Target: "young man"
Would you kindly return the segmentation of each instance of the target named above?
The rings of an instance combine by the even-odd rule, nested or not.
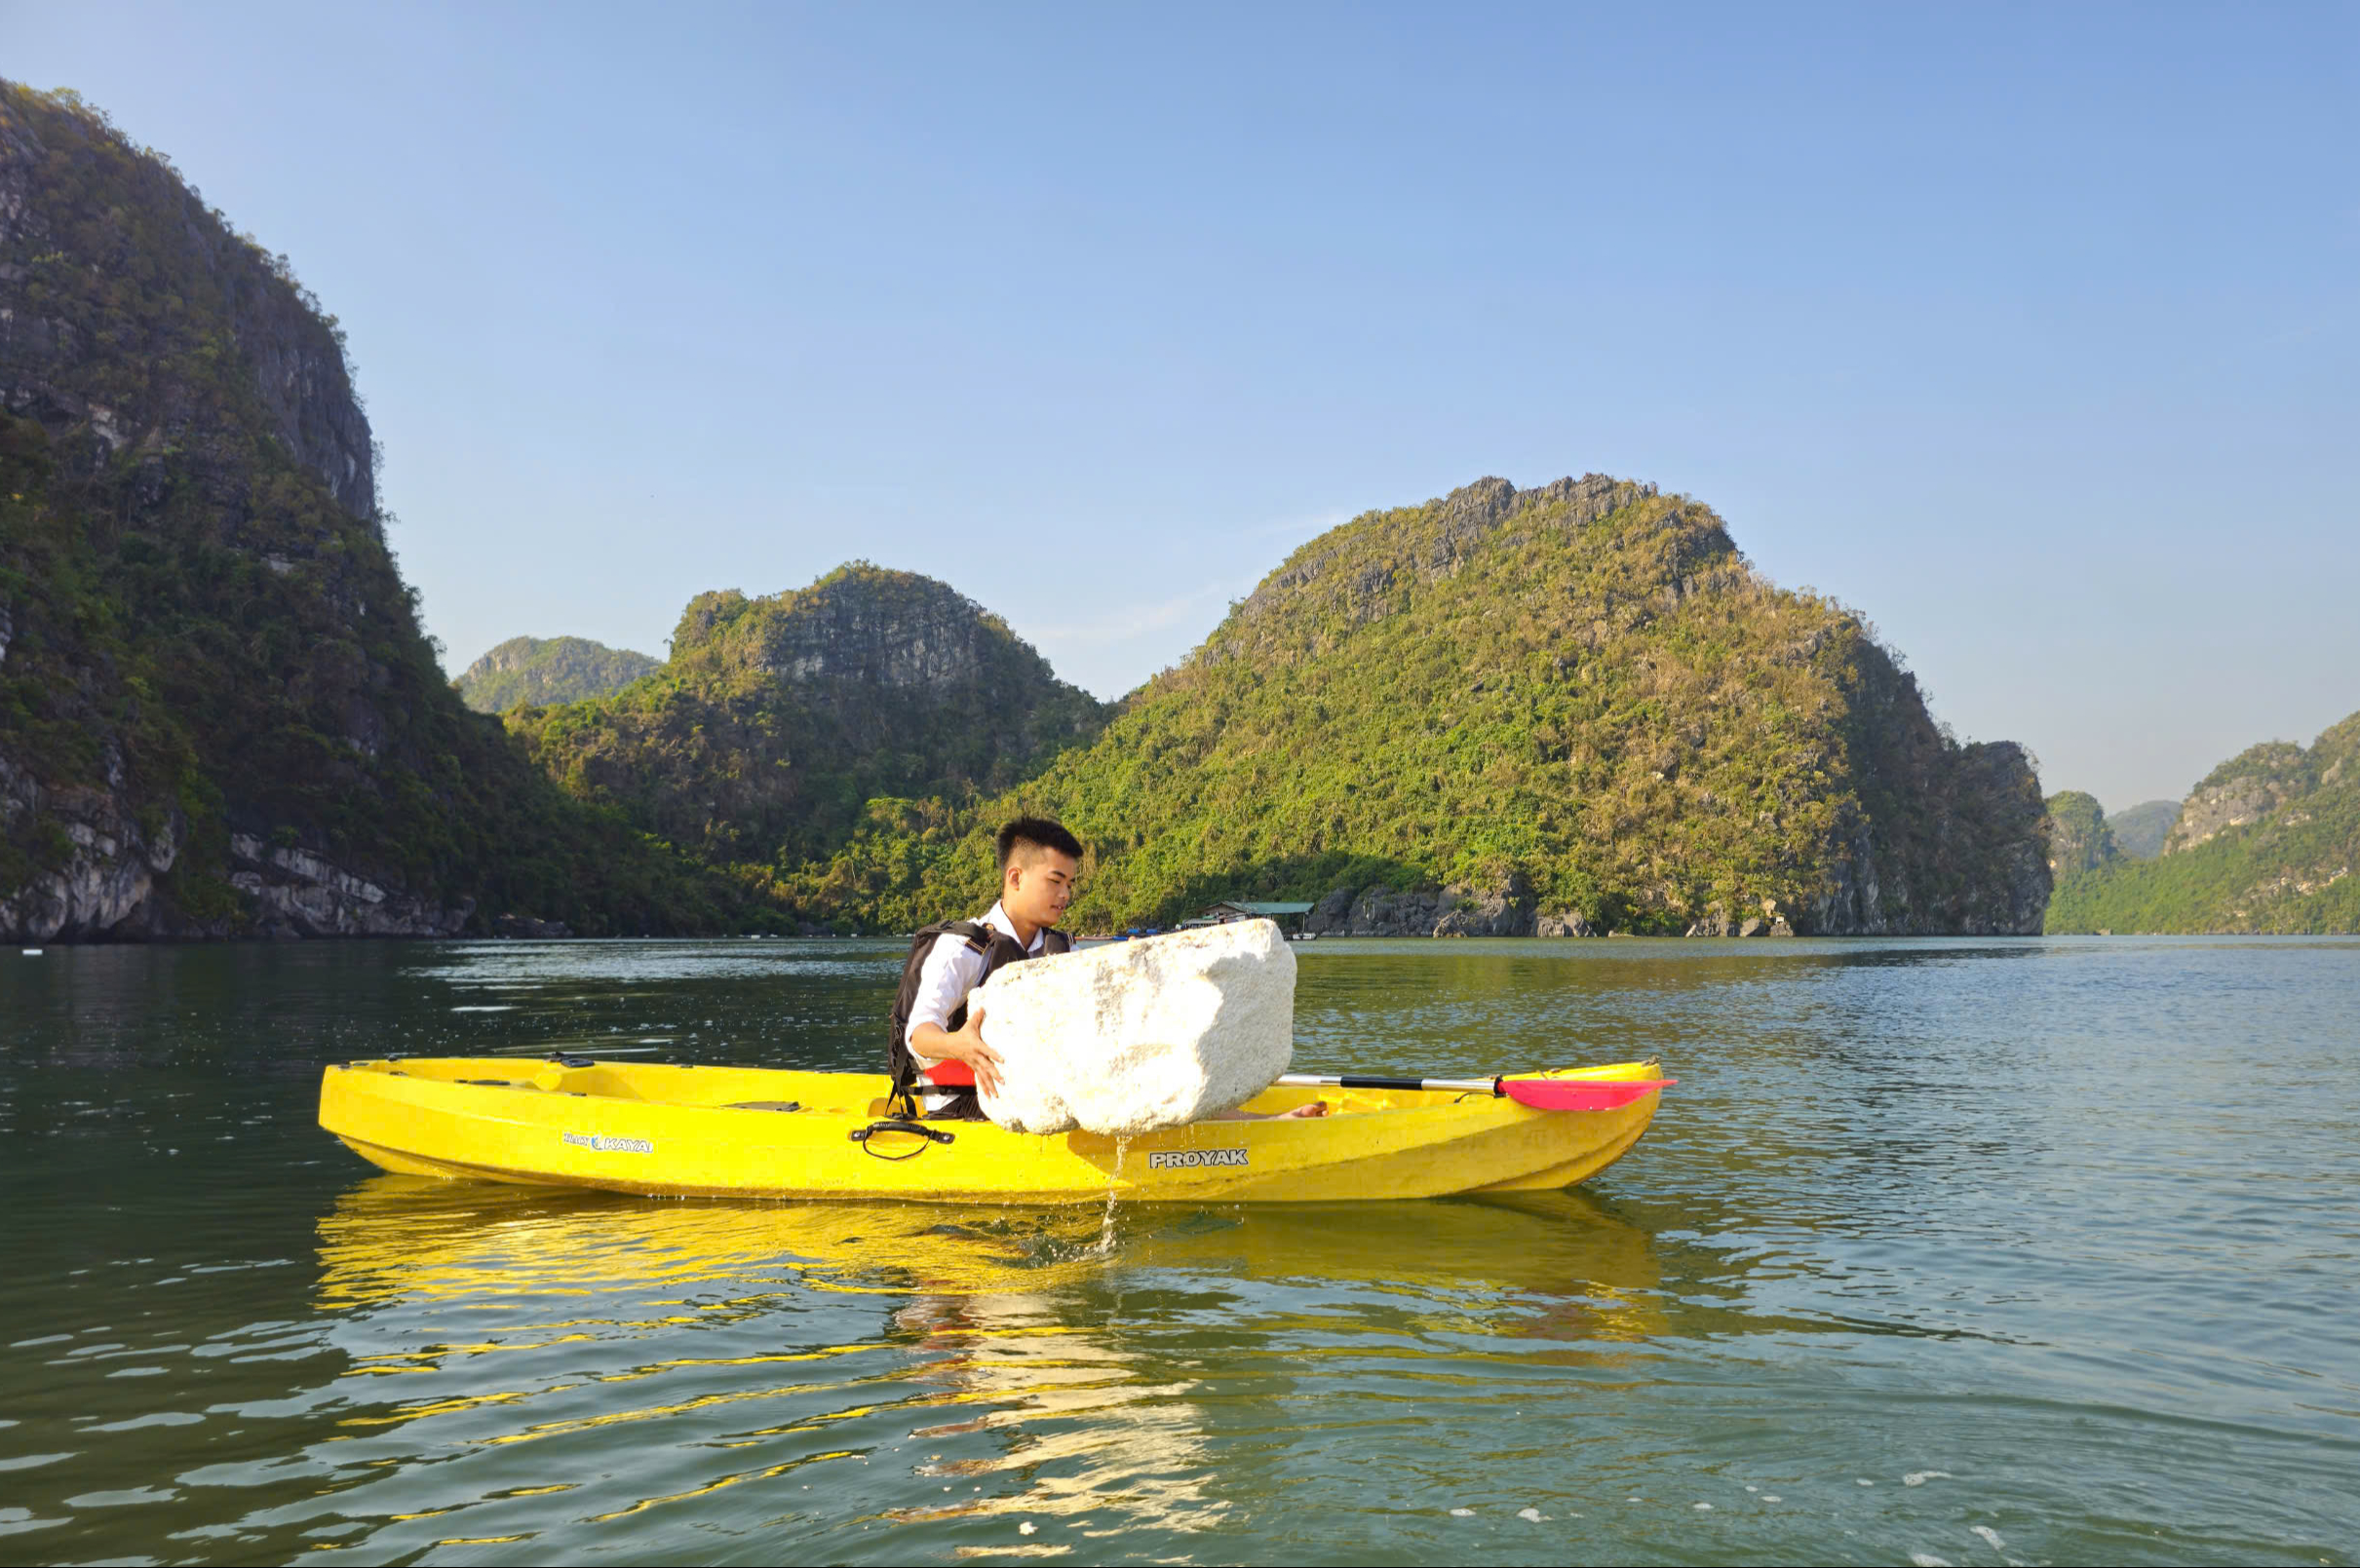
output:
[[[980,1116],[976,1090],[998,1092],[1000,1058],[983,1039],[981,1010],[969,1016],[966,996],[1005,964],[1070,950],[1070,938],[1054,928],[1070,901],[1082,853],[1080,842],[1060,823],[1026,816],[1003,825],[995,840],[1001,875],[1000,898],[981,920],[927,928],[913,946],[914,981],[906,969],[904,1002],[896,1005],[892,1057],[897,1088],[912,1093],[923,1116],[974,1119]]]
[[[921,1116],[938,1119],[983,1119],[977,1090],[998,1093],[1002,1060],[982,1036],[982,1009],[969,1013],[966,998],[996,970],[1012,963],[1071,950],[1070,938],[1055,928],[1072,898],[1083,848],[1073,834],[1056,822],[1025,816],[1003,825],[995,840],[1001,876],[999,899],[982,919],[928,927],[917,934],[892,1016],[891,1055],[896,1090],[909,1094]],[[1314,1102],[1284,1114],[1296,1117],[1325,1115],[1325,1102]],[[1243,1112],[1230,1112],[1226,1119],[1252,1119]]]

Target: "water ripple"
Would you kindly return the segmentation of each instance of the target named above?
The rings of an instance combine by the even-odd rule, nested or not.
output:
[[[1107,1248],[1095,1212],[681,1204],[436,1184],[368,1173],[310,1125],[319,1064],[386,1051],[539,1050],[569,1040],[656,1038],[685,1059],[865,1066],[899,957],[891,943],[362,944],[266,949],[64,949],[0,976],[0,1190],[13,1229],[0,1293],[0,1535],[44,1559],[544,1561],[559,1556],[887,1561],[961,1556],[1243,1561],[1570,1560],[2283,1561],[2348,1558],[2360,1534],[2360,1334],[2344,1301],[2360,1256],[2360,944],[2341,942],[1322,943],[1302,954],[1298,1064],[1447,1072],[1655,1053],[1683,1080],[1649,1140],[1587,1191],[1506,1202],[1120,1212]]]

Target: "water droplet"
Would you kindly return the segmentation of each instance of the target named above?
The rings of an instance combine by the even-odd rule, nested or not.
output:
[[[1533,1522],[1542,1522],[1549,1517],[1543,1514],[1535,1508],[1528,1507],[1518,1511],[1518,1517]]]
[[[1934,1478],[1953,1478],[1952,1473],[1938,1471],[1926,1471],[1907,1473],[1903,1477],[1903,1482],[1906,1487],[1917,1487]]]
[[[1995,1530],[1988,1526],[1978,1525],[1970,1527],[1972,1533],[1981,1538],[1995,1550],[2003,1549],[2004,1541]]]
[[[1451,1515],[1454,1517],[1470,1517],[1475,1513],[1475,1510],[1464,1508],[1454,1508],[1449,1511]]]

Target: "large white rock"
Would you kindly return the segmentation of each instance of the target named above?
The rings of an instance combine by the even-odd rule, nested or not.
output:
[[[1078,1128],[1117,1137],[1196,1122],[1242,1104],[1283,1073],[1291,1061],[1295,956],[1273,921],[1254,920],[1122,942],[1003,967],[970,997],[982,1009],[984,1040],[1003,1058],[1001,1093],[982,1097],[982,1109],[994,1123],[1016,1131],[1050,1134]]]

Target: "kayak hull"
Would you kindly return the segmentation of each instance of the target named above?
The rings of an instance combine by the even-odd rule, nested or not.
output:
[[[927,1123],[943,1141],[892,1127],[855,1137],[888,1116],[885,1077],[667,1064],[590,1064],[495,1057],[360,1061],[326,1069],[319,1122],[370,1163],[405,1174],[670,1196],[1026,1204],[1123,1202],[1310,1203],[1566,1188],[1611,1164],[1645,1132],[1661,1094],[1607,1111],[1533,1111],[1503,1097],[1444,1092],[1271,1088],[1245,1108],[1263,1115],[1324,1097],[1333,1109],[1327,1118],[1206,1122],[1118,1141],[1089,1132],[1039,1135],[1010,1132],[987,1123]],[[1653,1079],[1656,1064],[1636,1061],[1551,1075],[1596,1080]]]

